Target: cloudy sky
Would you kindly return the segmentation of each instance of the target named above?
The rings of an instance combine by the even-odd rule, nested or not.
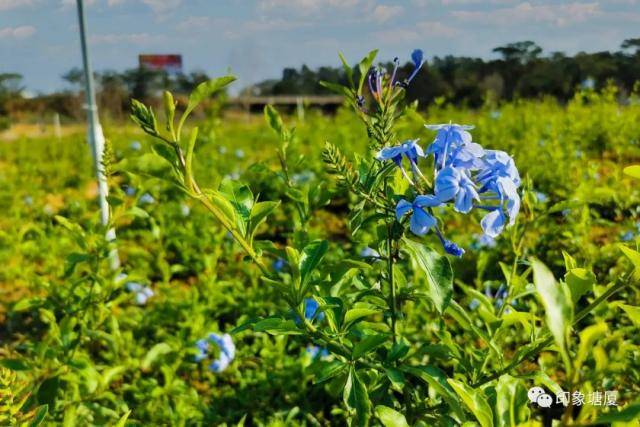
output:
[[[337,52],[341,51],[353,62],[372,48],[381,48],[381,58],[407,57],[412,48],[421,46],[428,56],[449,54],[493,57],[492,48],[512,41],[535,40],[546,52],[563,51],[568,53],[616,49],[624,38],[640,37],[640,0],[564,1],[458,0],[410,0],[396,1],[370,0],[85,0],[94,69],[120,70],[136,66],[138,53],[182,53],[186,71],[198,69],[215,76],[231,70],[240,77],[239,87],[267,78],[278,77],[284,66],[338,65]],[[60,75],[81,63],[74,0],[0,0],[0,72],[21,72],[28,90],[46,92],[65,87]]]

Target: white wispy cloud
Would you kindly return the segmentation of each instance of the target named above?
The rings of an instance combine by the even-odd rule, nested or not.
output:
[[[379,23],[383,23],[402,15],[404,11],[404,7],[397,5],[378,5],[372,10],[371,16],[373,20]]]
[[[259,0],[258,3],[260,9],[264,11],[277,10],[290,10],[306,16],[314,14],[323,11],[327,11],[331,9],[351,9],[357,6],[361,7],[365,4],[370,4],[370,0]]]
[[[401,28],[386,30],[375,32],[375,37],[381,42],[394,43],[392,44],[402,43],[415,42],[427,39],[449,39],[457,36],[462,32],[456,28],[438,21],[424,21],[416,24],[409,28]]]
[[[37,32],[36,28],[32,26],[18,26],[16,27],[10,27],[0,28],[0,39],[22,39],[29,38]]]
[[[155,35],[147,33],[132,33],[128,34],[118,33],[114,33],[110,34],[96,34],[89,36],[89,42],[93,44],[120,44],[127,43],[125,44],[145,45],[157,43],[165,40],[165,36],[161,35]]]
[[[478,24],[487,24],[499,26],[512,26],[521,25],[527,23],[548,23],[557,26],[564,26],[583,22],[591,18],[601,14],[600,5],[596,2],[585,3],[581,2],[550,4],[533,4],[529,2],[524,2],[512,7],[507,7],[484,11],[476,11],[459,10],[451,12],[452,16],[462,21],[471,22]]]
[[[9,10],[25,6],[31,6],[37,3],[37,0],[0,0],[0,11]]]

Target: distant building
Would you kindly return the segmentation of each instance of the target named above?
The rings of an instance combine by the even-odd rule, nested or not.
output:
[[[182,73],[182,56],[178,54],[141,54],[139,57],[139,66],[142,68],[146,68],[154,70],[161,70],[166,72],[169,74],[177,74]]]

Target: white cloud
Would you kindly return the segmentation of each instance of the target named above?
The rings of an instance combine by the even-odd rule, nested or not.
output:
[[[166,37],[159,35],[154,35],[146,33],[137,33],[123,34],[117,33],[119,34],[97,34],[89,36],[89,42],[93,44],[120,44],[127,43],[125,44],[146,45],[156,43],[164,40]]]
[[[76,0],[61,0],[61,6],[65,8],[76,7]],[[84,0],[84,5],[86,6],[90,6],[96,3],[96,0]]]
[[[395,44],[422,41],[435,38],[444,39],[449,39],[458,36],[461,32],[456,28],[437,21],[424,21],[416,24],[409,29],[405,28],[381,31],[375,33],[376,38],[381,42],[387,42]]]
[[[454,17],[462,21],[472,22],[476,24],[487,24],[503,26],[508,25],[512,26],[530,23],[548,23],[560,27],[582,22],[601,14],[600,8],[598,2],[586,3],[581,3],[575,2],[571,3],[551,4],[532,4],[528,2],[524,2],[513,7],[501,8],[488,11],[468,11],[460,10],[451,12]]]
[[[18,26],[16,27],[10,27],[0,28],[0,39],[24,39],[30,37],[36,33],[36,28],[32,26]]]
[[[150,7],[155,13],[160,14],[168,12],[180,6],[183,0],[141,0],[144,4]]]
[[[259,8],[265,11],[277,9],[278,10],[287,9],[306,16],[330,9],[350,9],[370,2],[366,0],[259,0]]]
[[[34,0],[0,0],[0,11],[3,10],[8,10],[13,9],[24,6],[30,6],[35,4],[37,2]]]
[[[402,6],[377,5],[373,10],[371,16],[373,20],[379,23],[383,23],[388,21],[401,15],[404,10]]]

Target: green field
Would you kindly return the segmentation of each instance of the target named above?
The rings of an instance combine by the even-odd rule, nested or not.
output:
[[[204,206],[171,182],[172,173],[155,141],[131,122],[105,124],[105,134],[110,143],[107,167],[120,268],[113,272],[99,216],[91,154],[82,131],[57,139],[51,135],[0,140],[0,415],[0,425],[19,425],[44,416],[44,425],[222,425],[346,425],[455,425],[542,425],[553,418],[564,425],[638,425],[640,380],[640,290],[638,286],[640,218],[639,180],[623,173],[623,168],[640,162],[640,100],[636,94],[622,104],[613,88],[601,92],[583,91],[564,106],[553,100],[514,101],[470,110],[444,104],[416,110],[410,108],[395,124],[396,142],[417,137],[425,148],[436,135],[424,123],[474,124],[473,139],[486,147],[512,154],[522,178],[522,206],[515,225],[505,230],[491,245],[482,246],[479,212],[463,215],[448,208],[439,218],[448,238],[467,250],[462,258],[446,256],[433,232],[417,239],[406,230],[404,235],[428,250],[429,262],[452,264],[451,304],[440,304],[416,253],[399,251],[395,268],[399,314],[384,310],[385,262],[365,254],[385,254],[385,220],[331,174],[322,158],[326,141],[336,145],[350,162],[370,161],[377,150],[357,115],[347,106],[331,117],[309,110],[303,118],[283,116],[288,128],[296,127],[286,151],[286,181],[278,155],[281,140],[261,116],[241,117],[226,115],[188,119],[185,130],[199,126],[192,169],[200,186],[246,197],[247,185],[256,201],[280,201],[255,231],[254,249],[270,275],[269,280]],[[308,273],[306,298],[317,298],[323,312],[305,330],[283,289],[296,281],[296,269],[279,268],[277,263],[294,264],[289,246],[311,258],[322,240],[328,244],[325,256]],[[615,405],[587,404],[545,411],[527,400],[527,390],[536,385],[548,391],[617,392]],[[236,355],[221,373],[208,369],[208,361],[196,362],[197,342],[211,332],[232,334]],[[399,171],[392,171],[384,188],[398,196],[409,190]],[[352,309],[353,324],[332,330],[337,305]],[[532,270],[545,264],[557,281],[535,283]],[[350,361],[339,350],[359,345],[363,353]],[[338,345],[323,354],[323,334],[330,334]],[[139,288],[148,287],[154,295],[141,302]],[[563,326],[565,350],[555,331]],[[359,211],[373,215],[366,220],[353,214]],[[426,162],[421,171],[432,174]]]

